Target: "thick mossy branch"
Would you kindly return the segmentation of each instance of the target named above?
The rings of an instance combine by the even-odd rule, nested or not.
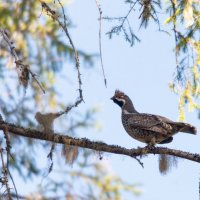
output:
[[[62,144],[74,146],[85,148],[97,151],[105,152],[124,155],[128,156],[133,157],[149,154],[166,154],[171,155],[182,158],[200,163],[200,155],[182,151],[180,150],[176,150],[163,147],[147,148],[148,147],[133,149],[128,149],[115,145],[109,145],[105,143],[101,142],[95,142],[90,140],[86,138],[75,138],[68,136],[55,133],[51,134],[47,134],[43,132],[39,131],[35,129],[26,128],[14,125],[15,124],[8,123],[4,121],[0,121],[0,130],[4,130],[5,129],[10,133],[17,135],[31,138],[36,139],[48,141],[59,144]]]

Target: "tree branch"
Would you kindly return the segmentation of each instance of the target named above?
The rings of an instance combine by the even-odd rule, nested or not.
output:
[[[129,156],[135,159],[138,155],[139,156],[150,154],[166,154],[182,158],[200,163],[200,155],[187,152],[179,150],[171,149],[163,147],[147,148],[148,147],[133,149],[126,149],[126,148],[115,145],[109,145],[105,143],[101,142],[95,142],[90,140],[86,138],[74,138],[69,136],[63,135],[57,133],[51,134],[47,134],[43,132],[39,131],[35,129],[26,128],[14,125],[15,124],[8,123],[4,121],[0,121],[0,130],[6,129],[9,132],[16,135],[27,137],[35,139],[43,140],[59,144],[63,144],[67,145],[76,146],[93,150],[111,153],[124,155]]]

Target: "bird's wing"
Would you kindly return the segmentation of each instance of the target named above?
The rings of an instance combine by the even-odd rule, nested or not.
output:
[[[168,123],[172,122],[172,121],[166,118],[161,116],[148,114],[142,113],[134,113],[132,114],[131,114],[128,120],[128,125],[134,129],[135,128],[137,128],[152,131],[159,133],[166,134],[169,132],[171,132],[172,128],[170,124]]]

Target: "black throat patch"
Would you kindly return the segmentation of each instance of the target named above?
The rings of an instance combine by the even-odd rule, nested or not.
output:
[[[118,99],[113,99],[113,102],[120,106],[122,109],[122,107],[124,104],[124,102],[122,101],[116,100]]]

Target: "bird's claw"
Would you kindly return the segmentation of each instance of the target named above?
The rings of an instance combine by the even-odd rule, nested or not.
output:
[[[155,151],[156,148],[155,145],[150,143],[151,144],[148,144],[145,148],[151,151]],[[154,154],[155,154],[155,153],[154,152]]]

